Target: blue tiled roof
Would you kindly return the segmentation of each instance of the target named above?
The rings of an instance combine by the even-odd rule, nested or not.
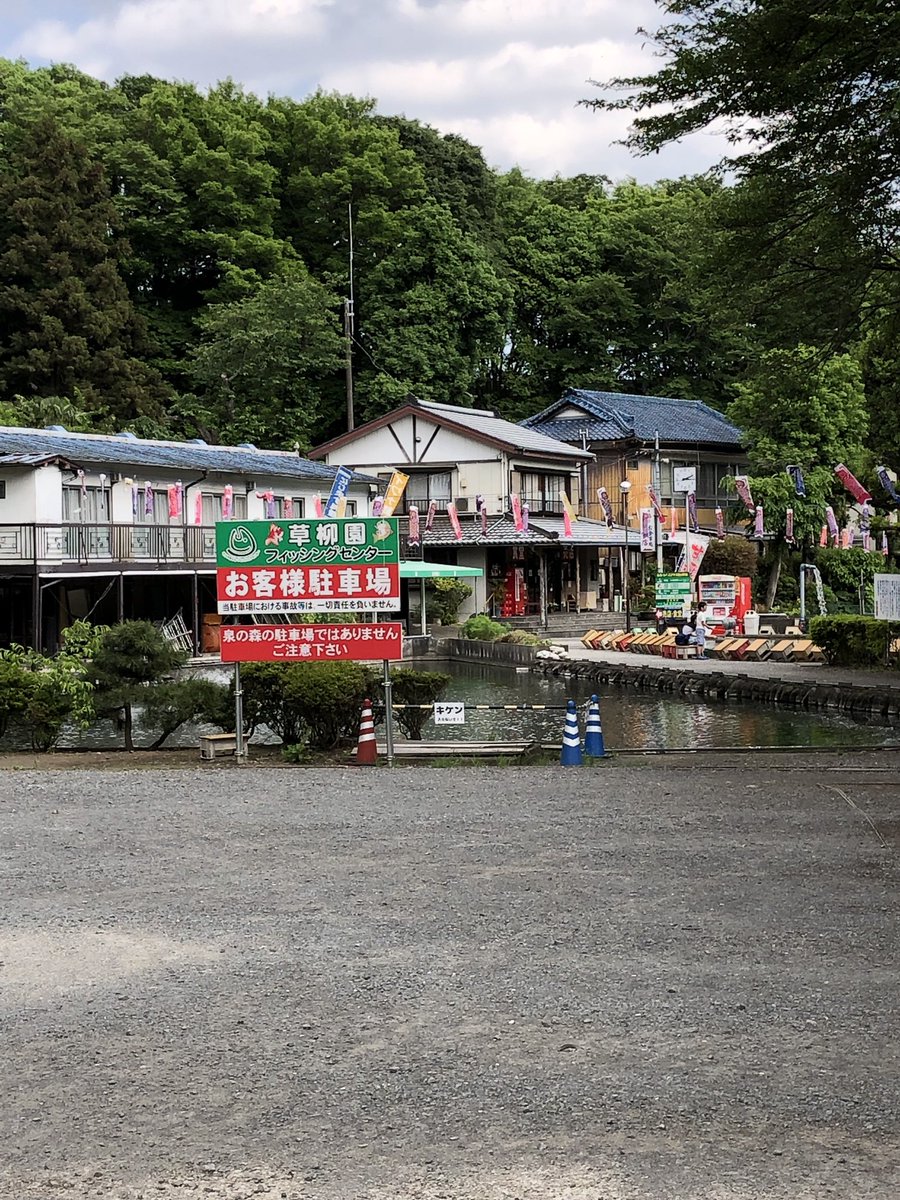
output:
[[[608,430],[594,435],[592,440],[607,440],[631,436],[643,441],[652,441],[657,430],[662,441],[671,443],[740,445],[741,431],[714,409],[700,402],[667,397],[643,396],[625,393],[568,389],[561,398],[547,408],[522,422],[525,426],[547,433],[548,429],[572,422],[572,430],[584,423],[573,417],[560,418],[556,415],[570,407],[576,407],[599,423],[598,430]],[[556,432],[550,435],[563,438],[564,434]],[[581,440],[580,427],[576,439]]]
[[[0,456],[27,456],[38,461],[59,456],[75,464],[89,464],[100,467],[157,467],[177,470],[206,471],[239,476],[279,476],[298,479],[333,480],[336,469],[289,452],[262,450],[249,446],[237,447],[208,445],[199,441],[181,442],[140,439],[130,435],[99,435],[8,427],[0,427]],[[356,482],[378,482],[368,476],[353,473]]]
[[[575,444],[581,444],[583,439],[589,444],[593,441],[617,440],[632,435],[631,425],[612,419],[603,419],[587,416],[582,419],[570,417],[538,422],[530,418],[527,427],[548,437]]]

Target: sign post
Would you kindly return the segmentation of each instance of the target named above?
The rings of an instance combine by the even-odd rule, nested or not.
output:
[[[400,607],[398,520],[392,518],[327,518],[221,522],[216,524],[217,608],[222,615],[334,613],[372,614],[395,611]],[[386,741],[388,766],[393,766],[393,725],[390,661],[402,658],[402,627],[399,622],[318,625],[289,622],[281,625],[223,626],[221,633],[221,661],[234,663],[236,754],[240,760],[246,753],[243,725],[243,695],[240,662],[266,661],[285,662],[382,659],[384,667]],[[337,504],[347,483],[337,478],[328,505]]]

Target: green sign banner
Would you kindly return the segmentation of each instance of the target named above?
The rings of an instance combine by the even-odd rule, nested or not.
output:
[[[692,594],[691,576],[687,573],[657,574],[655,583],[656,591],[656,608],[661,610],[681,612],[691,600]]]

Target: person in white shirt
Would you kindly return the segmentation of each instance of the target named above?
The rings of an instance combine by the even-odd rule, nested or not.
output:
[[[701,601],[698,607],[695,620],[695,639],[698,651],[698,658],[703,659],[707,657],[705,653],[706,639],[711,630],[713,621],[708,611],[706,602]]]

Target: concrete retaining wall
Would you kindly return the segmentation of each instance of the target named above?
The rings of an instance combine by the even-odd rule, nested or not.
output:
[[[508,665],[534,666],[536,650],[531,646],[463,639],[446,639],[439,644],[440,652],[446,652],[446,657],[480,661],[491,661]]]

